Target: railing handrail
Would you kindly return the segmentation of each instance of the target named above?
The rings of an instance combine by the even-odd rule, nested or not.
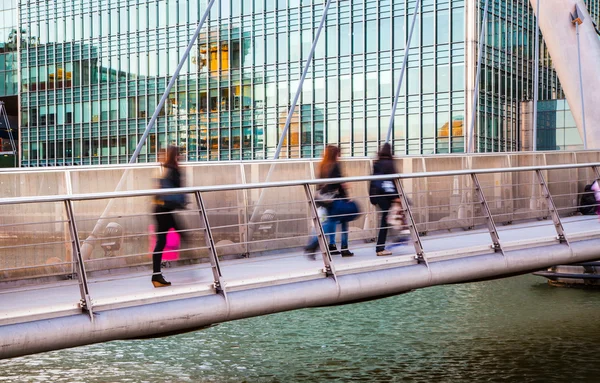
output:
[[[152,189],[125,191],[96,193],[17,197],[0,198],[0,205],[40,203],[95,200],[117,198],[139,197],[174,194],[183,194],[199,192],[236,191],[241,190],[273,188],[323,184],[396,179],[408,179],[479,174],[508,173],[544,170],[576,169],[596,166],[600,167],[600,162],[595,163],[567,164],[504,168],[471,169],[410,173],[400,174],[356,176],[338,178],[293,180],[289,181],[221,185],[185,187],[173,189]]]

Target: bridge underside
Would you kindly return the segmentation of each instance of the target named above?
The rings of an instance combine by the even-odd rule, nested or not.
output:
[[[355,241],[350,246],[358,248],[352,258],[334,257],[337,278],[326,276],[321,261],[311,260],[298,249],[268,253],[248,259],[229,259],[221,262],[227,292],[226,296],[215,292],[210,267],[180,266],[163,269],[164,275],[174,286],[158,289],[152,287],[147,272],[120,271],[128,275],[106,275],[89,278],[90,292],[94,299],[94,320],[81,310],[74,297],[78,296],[78,285],[72,281],[57,282],[40,291],[20,288],[10,291],[3,291],[0,309],[0,356],[5,358],[113,340],[151,337],[196,330],[210,325],[232,320],[296,309],[349,303],[386,297],[430,286],[502,277],[540,270],[554,265],[588,261],[600,258],[600,225],[595,217],[577,217],[562,219],[569,244],[558,242],[552,220],[545,220],[502,226],[499,231],[505,253],[492,251],[488,230],[455,231],[441,231],[422,237],[424,247],[428,249],[428,264],[416,262],[412,246],[405,245],[393,247],[391,257],[376,257],[373,245],[364,246],[364,242]]]

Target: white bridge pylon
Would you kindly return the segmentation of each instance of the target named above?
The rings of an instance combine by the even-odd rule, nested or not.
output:
[[[600,148],[600,131],[597,127],[600,122],[600,108],[595,107],[600,96],[600,77],[598,73],[600,62],[600,42],[591,18],[583,1],[579,0],[542,0],[539,5],[539,14],[538,23],[550,55],[578,129],[588,149]],[[575,12],[576,5],[582,22],[576,27],[570,15]],[[529,0],[535,12],[538,0]],[[581,61],[581,75],[579,71],[578,54]],[[579,33],[579,53],[578,48],[577,28]],[[584,85],[580,88],[580,75]],[[584,129],[584,117],[588,130]]]

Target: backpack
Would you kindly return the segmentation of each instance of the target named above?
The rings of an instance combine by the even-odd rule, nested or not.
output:
[[[388,196],[388,195],[392,196],[397,197],[398,193],[395,184],[393,180],[375,180],[370,182],[369,187],[369,196],[371,204],[378,205],[380,198],[384,198]],[[376,162],[373,169],[373,175],[382,175],[387,173],[382,172],[380,168]]]

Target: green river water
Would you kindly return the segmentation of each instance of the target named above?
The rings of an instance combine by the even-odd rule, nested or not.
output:
[[[312,382],[589,382],[600,382],[600,291],[550,287],[543,278],[527,275],[507,279],[469,284],[434,287],[387,299],[338,307],[300,310],[226,323],[202,331],[153,340],[118,341],[0,361],[0,382]]]

